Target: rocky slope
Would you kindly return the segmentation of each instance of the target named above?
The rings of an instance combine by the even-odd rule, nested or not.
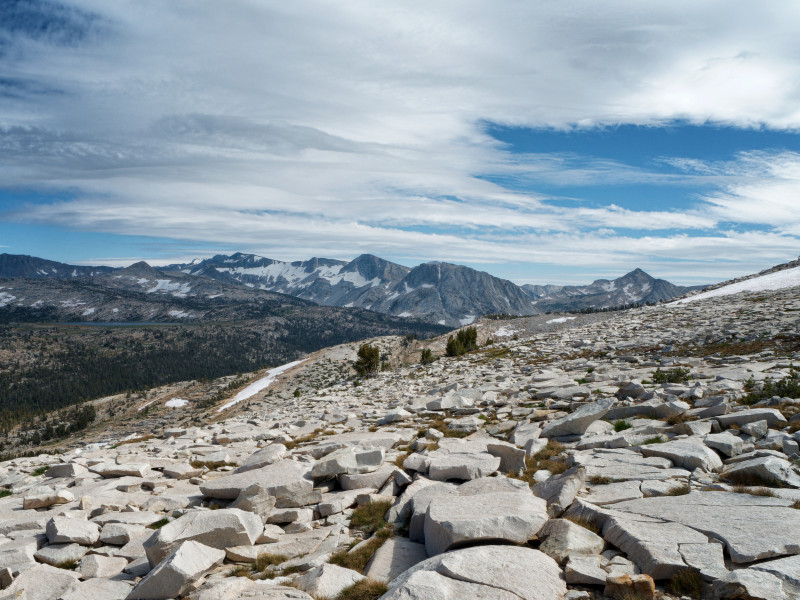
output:
[[[413,359],[426,346],[440,354],[444,339],[404,346],[399,338],[376,339],[394,369],[360,382],[342,376],[359,344],[330,348],[237,390],[208,409],[187,398],[122,398],[106,401],[149,412],[147,419],[123,438],[113,427],[89,430],[90,437],[57,454],[14,459],[0,464],[0,598],[52,599],[193,598],[200,600],[347,598],[484,598],[546,600],[621,598],[690,598],[786,600],[800,598],[800,475],[795,464],[800,457],[800,393],[795,366],[800,360],[800,287],[763,292],[573,318],[543,316],[479,324],[480,340],[494,343],[468,355],[419,366]]]
[[[523,285],[522,289],[534,300],[534,306],[540,311],[545,312],[570,311],[586,309],[600,309],[613,308],[635,304],[651,304],[679,297],[697,288],[677,286],[665,280],[654,278],[640,269],[636,269],[615,280],[598,279],[588,286],[545,286]]]

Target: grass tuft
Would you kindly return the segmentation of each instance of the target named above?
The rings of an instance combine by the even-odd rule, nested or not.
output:
[[[50,468],[47,466],[42,466],[37,468],[29,474],[32,475],[30,476],[37,477],[43,475]]]
[[[626,420],[618,420],[613,423],[615,432],[620,432],[632,428],[632,424]]]
[[[738,485],[731,490],[735,493],[743,494],[747,494],[755,496],[768,497],[778,497],[771,489],[764,487],[749,487]]]
[[[68,561],[63,561],[54,565],[58,568],[68,570],[75,570],[79,565],[78,561],[72,560],[66,560]]]
[[[695,569],[683,569],[672,576],[667,588],[670,592],[676,595],[688,595],[693,599],[700,600],[702,596],[702,580],[699,572]]]
[[[353,511],[350,521],[350,526],[370,534],[386,526],[384,519],[385,515],[390,508],[392,503],[388,501],[383,501],[366,504],[358,507]]]
[[[395,529],[390,525],[386,525],[376,531],[375,534],[364,543],[351,550],[344,550],[334,553],[329,560],[330,563],[362,573],[369,561],[375,553],[393,534]]]
[[[11,496],[13,493],[11,490],[7,489],[0,489],[0,498]]]
[[[336,596],[336,600],[376,600],[388,591],[388,587],[386,583],[370,579],[364,579],[343,590]]]
[[[238,466],[237,463],[221,461],[210,461],[194,460],[189,463],[194,468],[206,468],[210,471],[215,471],[222,467],[227,466]]]
[[[606,476],[598,475],[592,475],[588,480],[589,483],[597,485],[606,485],[615,482],[614,479]]]
[[[159,529],[170,522],[169,518],[165,517],[147,526],[149,528],[154,530],[158,530]]]
[[[666,440],[661,435],[657,435],[651,437],[644,440],[640,445],[647,445],[664,443]]]
[[[673,488],[668,491],[666,495],[669,496],[677,496],[686,495],[690,493],[691,489],[688,484],[684,484]]]

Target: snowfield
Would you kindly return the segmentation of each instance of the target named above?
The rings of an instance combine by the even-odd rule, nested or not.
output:
[[[574,320],[578,317],[559,317],[561,318],[557,318],[551,319],[546,321],[546,324],[559,323],[565,323],[570,320]]]
[[[743,292],[750,292],[769,291],[783,289],[800,285],[800,267],[796,267],[772,273],[751,279],[735,283],[679,300],[669,304],[683,304],[700,300],[717,297],[730,295]]]
[[[166,407],[175,408],[180,408],[185,406],[189,403],[188,400],[183,399],[179,398],[174,398],[167,401],[165,404]]]
[[[302,363],[305,359],[296,361],[271,369],[266,376],[249,385],[238,393],[228,402],[216,410],[218,413],[229,408],[234,405],[255,395],[259,392],[267,388],[282,373]]]

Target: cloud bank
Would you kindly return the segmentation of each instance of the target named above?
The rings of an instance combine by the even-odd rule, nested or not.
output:
[[[463,263],[530,264],[532,282],[539,264],[612,270],[641,266],[685,281],[715,279],[796,256],[800,231],[800,155],[782,150],[743,153],[726,162],[712,162],[692,155],[664,157],[670,171],[582,155],[517,153],[487,134],[486,124],[565,129],[633,124],[656,127],[673,122],[791,130],[800,128],[800,50],[794,26],[800,19],[800,4],[783,2],[762,6],[742,1],[648,3],[569,1],[555,3],[417,2],[386,4],[355,0],[346,2],[178,1],[27,0],[0,7],[0,180],[5,190],[37,190],[49,200],[8,206],[0,218],[10,221],[228,245],[280,259],[303,259],[311,256],[350,257],[365,251],[405,261],[444,260]],[[598,205],[553,193],[553,186],[622,186],[635,184],[701,189],[689,209],[655,201],[633,208],[612,200]]]

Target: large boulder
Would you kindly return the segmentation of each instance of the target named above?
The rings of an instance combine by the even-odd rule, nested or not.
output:
[[[675,466],[690,470],[701,469],[708,472],[717,471],[721,469],[723,465],[719,455],[700,441],[682,440],[676,440],[663,443],[641,446],[642,455],[646,457],[656,456],[669,459]]]
[[[4,600],[55,600],[73,588],[78,584],[78,574],[71,571],[43,564],[32,567],[19,574],[9,586],[0,593],[0,598]]]
[[[222,499],[233,500],[237,498],[242,490],[258,482],[270,494],[278,499],[287,498],[308,493],[313,489],[313,482],[310,476],[310,466],[288,459],[284,459],[265,467],[218,478],[205,482],[200,486],[200,490],[205,496]]]
[[[345,474],[351,475],[369,473],[377,470],[383,462],[385,455],[385,450],[381,447],[366,448],[357,446],[343,448],[326,455],[315,463],[312,469],[312,477],[328,477]]]
[[[46,532],[48,539],[51,544],[64,544],[75,543],[86,546],[90,546],[99,540],[100,528],[96,523],[76,518],[70,518],[62,516],[57,516],[50,519],[47,523],[46,528]]]
[[[769,485],[776,484],[800,489],[800,477],[789,461],[776,457],[768,456],[742,461],[729,466],[723,471],[723,477],[727,478],[736,483],[745,482],[754,485]]]
[[[457,495],[434,498],[429,505],[424,525],[425,546],[430,557],[466,543],[497,541],[524,543],[533,538],[548,520],[546,503],[529,492],[495,492],[465,496]]]
[[[38,486],[27,491],[23,499],[23,509],[32,509],[48,507],[54,505],[69,503],[75,499],[74,495],[69,491],[64,489],[60,490],[56,490],[49,486]]]
[[[546,423],[542,429],[541,437],[549,438],[574,435],[580,435],[586,432],[590,425],[604,416],[612,407],[614,400],[609,398],[586,404],[564,417]]]
[[[285,445],[276,443],[265,447],[251,455],[236,469],[235,473],[240,473],[264,467],[273,464],[284,457],[287,453],[287,449]]]
[[[147,576],[138,583],[128,596],[128,600],[165,600],[178,597],[185,591],[188,585],[196,581],[209,570],[221,564],[225,557],[225,551],[207,546],[196,541],[188,540],[181,543],[168,555],[153,568]]]
[[[176,548],[186,541],[191,540],[212,548],[223,549],[229,546],[253,545],[263,530],[263,524],[260,517],[254,514],[237,509],[222,509],[213,511],[193,511],[163,526],[150,537],[143,545],[151,567],[154,567]]]
[[[564,600],[567,590],[560,568],[554,560],[537,550],[524,547],[487,545],[467,548],[438,555],[422,562],[409,569],[389,583],[389,592],[382,596],[382,600],[428,599],[447,600]]]
[[[601,537],[589,530],[566,519],[552,519],[539,532],[538,537],[545,540],[539,545],[539,550],[543,552],[561,564],[571,555],[586,554],[600,554],[603,550],[605,543]]]

